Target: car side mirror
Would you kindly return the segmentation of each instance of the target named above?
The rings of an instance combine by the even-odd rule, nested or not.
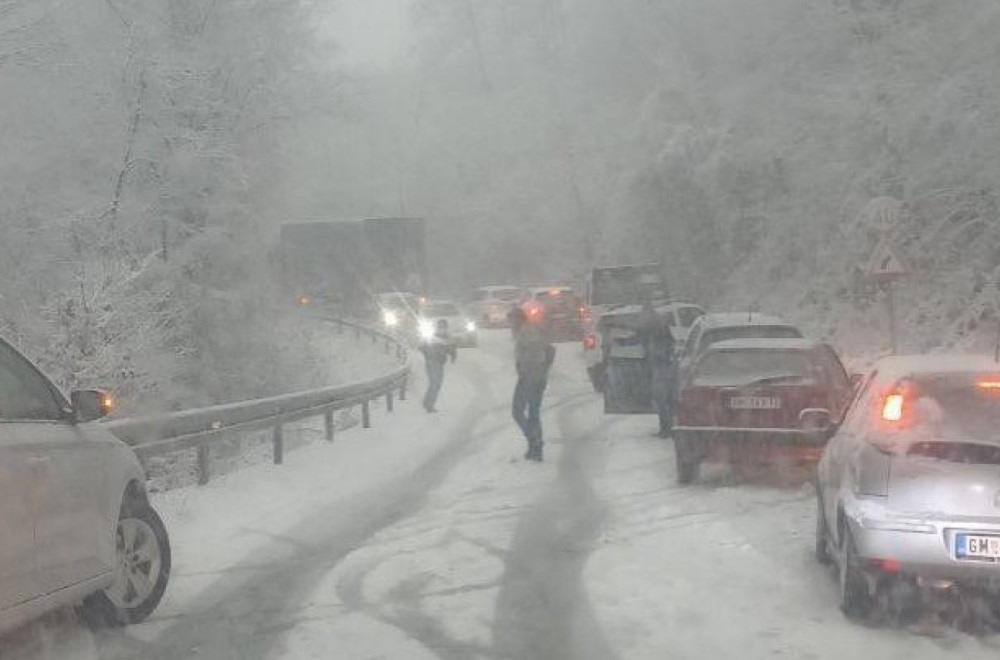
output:
[[[825,440],[831,436],[836,429],[831,413],[828,409],[822,408],[808,408],[802,410],[799,414],[799,426],[806,434],[815,438]]]
[[[75,421],[85,423],[104,418],[111,412],[113,405],[113,398],[109,393],[99,390],[79,390],[71,392],[71,402]]]

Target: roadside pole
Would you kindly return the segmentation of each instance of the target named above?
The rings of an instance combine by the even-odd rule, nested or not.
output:
[[[894,299],[894,286],[891,280],[886,283],[886,303],[889,326],[891,353],[894,355],[898,353],[898,337],[896,325],[896,317]]]
[[[891,351],[893,355],[898,353],[899,345],[895,299],[895,282],[908,276],[911,271],[905,264],[891,237],[893,231],[905,217],[907,212],[904,202],[890,198],[885,197],[872,200],[862,213],[862,217],[869,226],[879,232],[880,238],[868,261],[865,271],[865,277],[879,286],[884,293]]]

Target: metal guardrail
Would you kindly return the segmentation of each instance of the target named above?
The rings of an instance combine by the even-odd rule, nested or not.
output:
[[[324,416],[326,441],[334,440],[334,412],[357,406],[361,408],[362,428],[371,428],[371,401],[385,397],[387,411],[392,413],[395,393],[404,401],[411,363],[408,347],[397,337],[351,321],[336,319],[327,321],[341,334],[352,331],[359,340],[367,334],[375,345],[382,341],[386,354],[395,353],[399,366],[390,372],[370,380],[259,399],[243,401],[147,417],[113,420],[106,423],[108,429],[121,440],[132,446],[141,460],[191,449],[197,450],[198,484],[207,484],[211,474],[211,445],[249,432],[272,429],[273,463],[279,465],[284,461],[283,425],[312,417]]]

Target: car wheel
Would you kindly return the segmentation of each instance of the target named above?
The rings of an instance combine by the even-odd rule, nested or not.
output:
[[[873,608],[874,600],[870,592],[868,580],[863,571],[850,530],[845,529],[842,536],[839,571],[840,601],[840,609],[847,618],[858,621],[867,619]]]
[[[822,498],[817,485],[817,494],[816,498],[817,502],[816,528],[815,545],[814,552],[815,558],[821,565],[829,565],[831,561],[828,542],[829,538]]]
[[[123,503],[116,531],[116,562],[114,582],[107,588],[88,597],[84,602],[84,613],[88,621],[98,625],[119,626],[141,622],[149,616],[159,603],[165,591],[171,567],[171,553],[168,536],[164,524],[153,508],[146,502]]]
[[[675,432],[674,437],[674,443],[677,478],[679,484],[689,484],[698,479],[700,468],[700,459],[697,455],[693,446],[691,437],[686,433]]]

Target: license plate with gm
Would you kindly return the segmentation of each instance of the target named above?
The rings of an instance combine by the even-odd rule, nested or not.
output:
[[[996,562],[1000,559],[1000,536],[991,536],[960,533],[956,535],[955,548],[955,555],[957,559],[965,559]]]

